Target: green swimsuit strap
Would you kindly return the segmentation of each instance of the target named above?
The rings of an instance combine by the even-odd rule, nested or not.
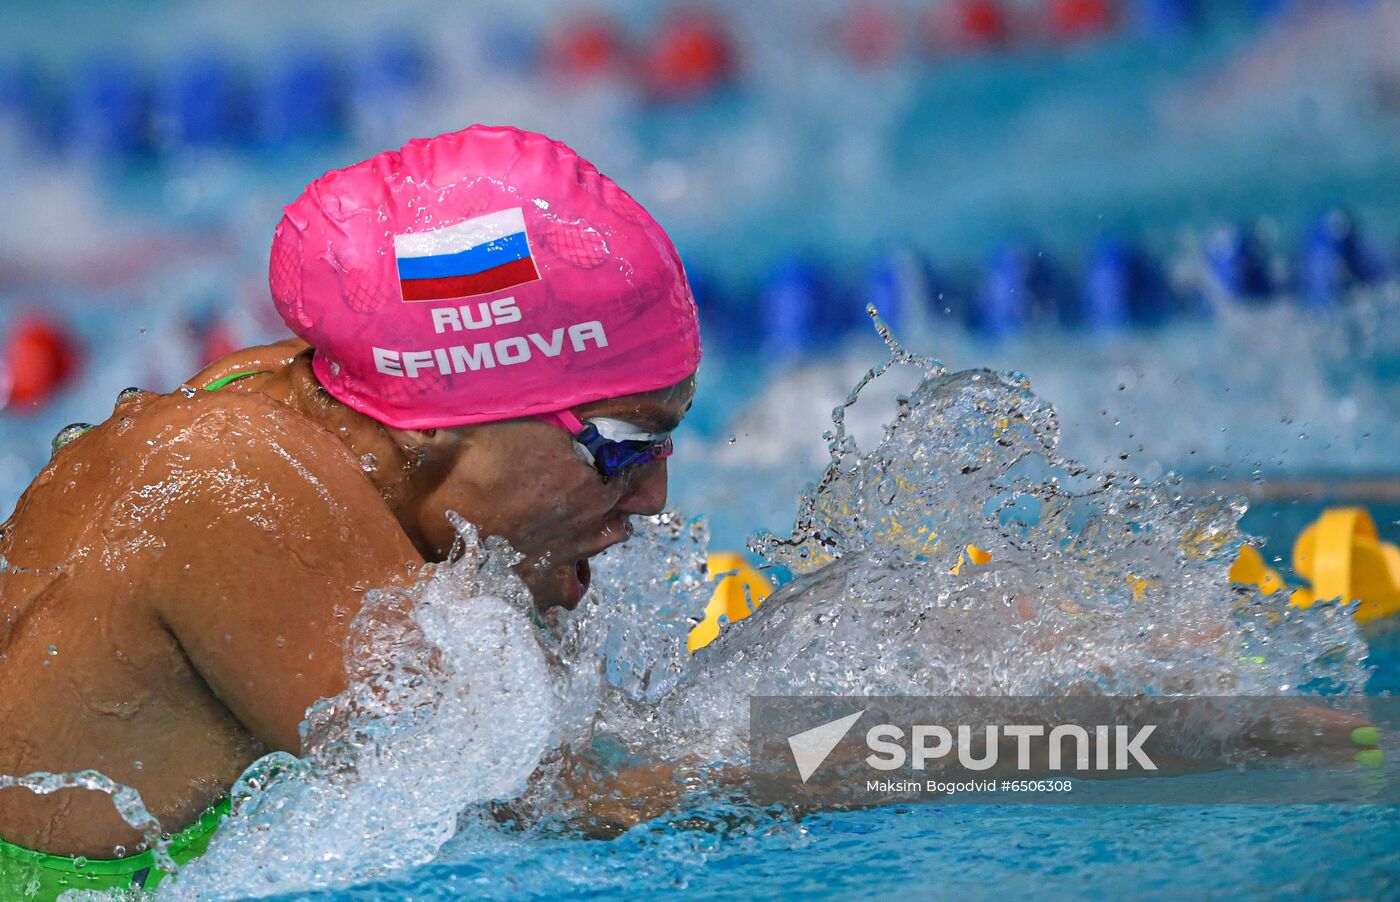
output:
[[[264,374],[270,371],[242,371],[227,375],[218,379],[203,388],[206,391],[216,391],[231,383],[251,376]]]
[[[92,859],[55,855],[35,851],[0,840],[0,897],[9,898],[49,900],[70,889],[102,890],[135,887],[152,888],[166,875],[155,867],[155,853],[150,849],[118,859]],[[224,819],[230,812],[230,802],[226,799],[205,811],[196,822],[171,836],[167,850],[178,865],[183,865],[202,854]]]

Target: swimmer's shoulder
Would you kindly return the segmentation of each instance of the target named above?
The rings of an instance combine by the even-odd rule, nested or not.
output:
[[[212,468],[296,460],[299,470],[339,476],[351,473],[363,479],[363,474],[344,444],[325,428],[300,413],[274,384],[285,375],[275,370],[262,380],[248,379],[244,387],[235,389],[237,382],[213,392],[186,386],[173,392],[139,399],[128,411],[119,407],[103,426],[103,437],[125,435],[121,450],[150,447],[170,452],[161,458],[169,465],[188,464]]]
[[[31,514],[53,508],[52,485],[62,486],[68,497],[82,501],[90,526],[111,532],[94,520],[130,521],[158,498],[163,509],[196,509],[211,522],[220,519],[221,508],[233,504],[255,508],[257,496],[289,502],[271,507],[281,519],[296,518],[305,533],[335,524],[336,518],[354,520],[367,532],[397,546],[404,537],[379,491],[366,476],[360,461],[336,433],[302,413],[286,389],[292,380],[309,380],[309,351],[287,342],[249,355],[267,365],[285,364],[260,379],[249,378],[213,392],[187,385],[167,394],[128,391],[121,394],[109,418],[59,449],[17,509]],[[218,378],[221,368],[247,366],[247,357],[231,360],[202,375]],[[152,523],[158,534],[166,528]]]
[[[398,573],[404,561],[422,562],[377,487],[367,477],[359,460],[336,434],[263,391],[209,391],[186,389],[132,400],[98,428],[58,453],[68,461],[106,469],[111,478],[96,490],[107,496],[101,507],[111,524],[104,533],[129,533],[134,520],[140,519],[139,529],[168,549],[206,547],[222,555],[257,552],[265,564],[284,554],[331,561],[352,553],[367,557],[342,542],[351,534],[378,549],[363,564],[377,573],[387,560]]]
[[[363,474],[336,437],[267,395],[251,392],[209,392],[187,389],[166,393],[130,390],[120,392],[110,416],[84,431],[71,426],[56,437],[53,454],[18,499],[1,535],[6,556],[25,568],[138,529],[154,535],[163,532],[161,511],[177,506],[205,506],[213,513],[232,472],[242,481],[286,485],[289,460],[296,460],[295,474],[331,485],[351,475],[363,481]]]
[[[90,472],[117,489],[155,485],[177,473],[188,480],[191,471],[213,474],[236,468],[246,475],[283,470],[287,460],[295,460],[298,473],[315,474],[329,480],[353,475],[363,481],[363,473],[345,445],[335,435],[298,412],[272,385],[295,362],[295,354],[261,380],[249,378],[245,386],[208,391],[188,385],[168,393],[123,391],[108,418],[55,452],[53,461],[71,472]],[[278,361],[276,354],[259,358],[270,365]]]

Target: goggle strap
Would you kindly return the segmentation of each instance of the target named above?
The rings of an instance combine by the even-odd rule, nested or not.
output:
[[[575,436],[579,435],[585,428],[583,422],[570,410],[569,409],[536,415],[536,418],[562,429]]]

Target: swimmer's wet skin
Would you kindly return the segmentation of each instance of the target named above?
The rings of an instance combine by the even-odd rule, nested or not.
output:
[[[157,867],[153,850],[110,860],[76,858],[37,852],[0,840],[0,897],[6,900],[32,898],[51,899],[71,890],[102,890],[153,889],[164,879],[165,873]],[[202,854],[229,811],[231,805],[226,801],[207,810],[194,823],[171,836],[167,850],[176,865],[185,864]]]
[[[701,350],[695,306],[678,257],[666,234],[633,199],[562,144],[515,129],[475,127],[406,146],[320,178],[287,208],[275,236],[269,275],[274,301],[297,339],[235,353],[170,394],[125,391],[108,420],[62,445],[20,499],[0,544],[0,774],[95,770],[138,790],[148,810],[172,833],[197,825],[176,857],[207,842],[208,812],[252,761],[272,750],[300,753],[299,727],[310,704],[344,689],[343,639],[367,589],[414,583],[425,564],[446,559],[456,536],[448,511],[507,541],[524,556],[517,568],[540,609],[576,606],[590,584],[589,558],[631,536],[629,518],[663,509],[670,438],[690,405]],[[21,868],[50,875],[26,886],[51,897],[76,855],[87,857],[85,872],[128,881],[143,868],[113,860],[142,844],[102,794],[70,789],[43,796],[10,787],[0,791],[0,865],[7,881]]]

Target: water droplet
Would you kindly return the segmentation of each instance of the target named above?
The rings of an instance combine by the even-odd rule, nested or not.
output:
[[[81,436],[92,428],[92,424],[83,422],[75,422],[63,427],[55,436],[51,443],[51,454],[55,453]]]
[[[52,643],[48,648],[48,654],[55,657],[58,653],[58,647]]]
[[[199,390],[189,386],[182,386],[179,390],[182,395],[186,398],[191,398],[195,397]]]
[[[362,470],[367,473],[374,472],[377,467],[377,457],[372,453],[365,453],[359,459]]]

